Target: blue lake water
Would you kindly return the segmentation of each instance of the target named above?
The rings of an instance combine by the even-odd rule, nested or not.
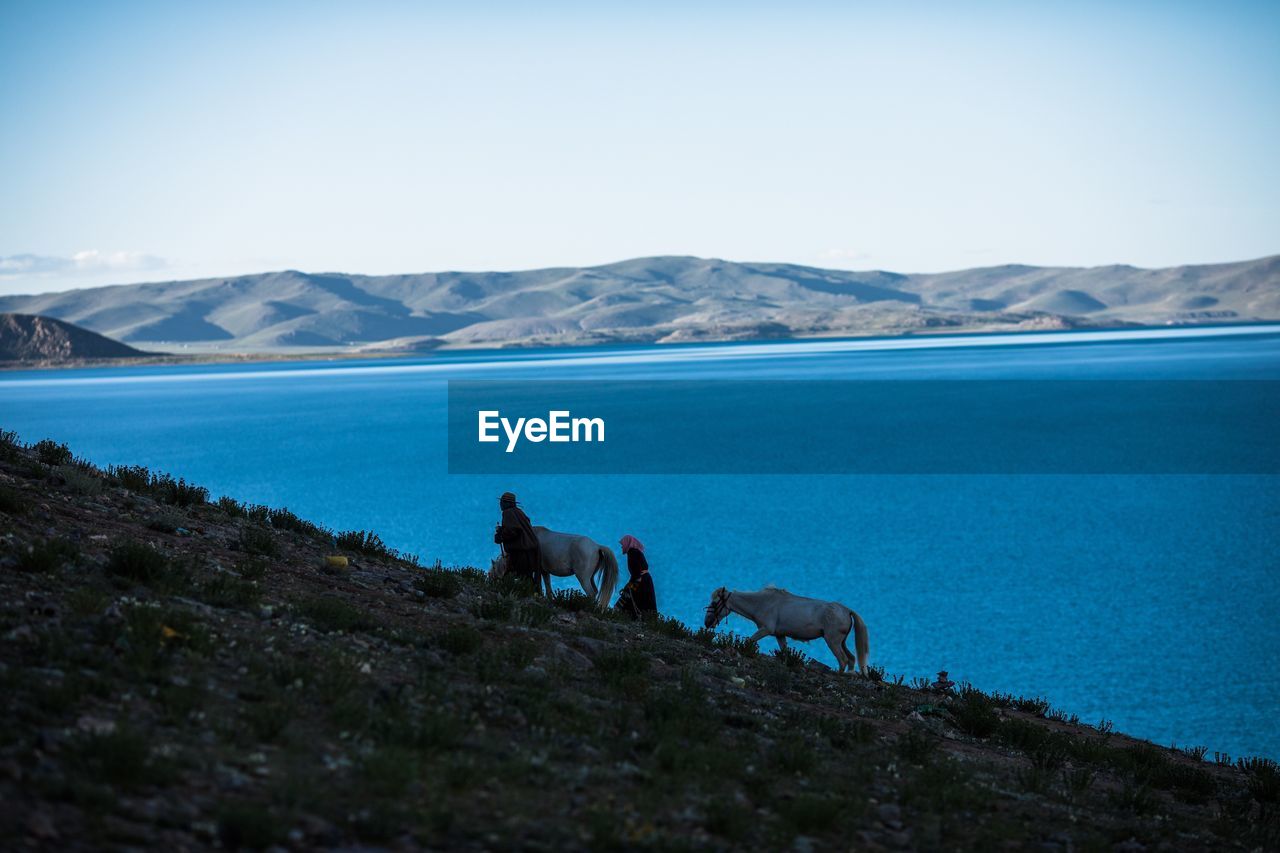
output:
[[[645,541],[663,611],[696,625],[713,587],[753,589],[772,582],[802,594],[838,599],[858,610],[870,626],[873,662],[910,677],[946,670],[985,689],[1040,696],[1087,721],[1110,718],[1120,730],[1162,742],[1280,758],[1280,641],[1275,614],[1280,611],[1280,477],[1264,475],[464,476],[447,472],[445,380],[458,378],[695,379],[1280,379],[1280,326],[1247,330],[978,337],[450,354],[395,360],[11,372],[0,375],[0,424],[29,441],[51,436],[98,464],[141,464],[173,473],[245,501],[281,506],[336,529],[375,529],[391,545],[435,562],[488,566],[498,493],[515,490],[537,524],[584,533],[612,546],[626,532]],[[751,626],[732,616],[727,627],[748,634]],[[820,641],[805,650],[830,663]],[[786,408],[785,394],[761,410]]]

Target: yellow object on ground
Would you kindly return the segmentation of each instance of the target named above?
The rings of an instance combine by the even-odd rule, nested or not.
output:
[[[348,568],[348,559],[346,556],[338,555],[325,556],[325,563],[327,567],[334,568]]]

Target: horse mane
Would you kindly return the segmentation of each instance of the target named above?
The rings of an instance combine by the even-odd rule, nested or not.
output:
[[[764,591],[770,591],[783,593],[787,595],[795,595],[788,590],[771,583],[763,587]]]

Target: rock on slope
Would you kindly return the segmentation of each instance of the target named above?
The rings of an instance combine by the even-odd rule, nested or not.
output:
[[[1011,265],[939,274],[833,270],[777,263],[743,263],[691,257],[650,257],[585,268],[559,268],[511,272],[461,272],[376,276],[289,271],[225,278],[106,287],[42,295],[0,297],[0,309],[53,315],[119,339],[160,348],[193,345],[243,352],[265,352],[284,347],[324,348],[369,347],[424,349],[440,345],[566,344],[727,339],[952,330],[1098,327],[1149,324],[1280,319],[1280,256],[1238,263],[1149,270],[1131,267],[1047,268]]]
[[[337,537],[348,566],[326,566],[335,539],[285,510],[248,507],[135,467],[105,472],[74,462],[68,449],[48,441],[26,449],[0,432],[0,732],[0,832],[14,849],[433,849],[442,850],[765,849],[1188,850],[1273,848],[1280,840],[1280,780],[1273,762],[1216,763],[1082,724],[1033,700],[921,689],[890,679],[838,675],[800,656],[762,656],[754,646],[668,621],[640,624],[596,610],[581,595],[531,599],[515,586],[488,583],[477,570],[419,569],[366,535]]]
[[[85,359],[127,358],[147,355],[129,346],[61,320],[42,316],[9,313],[0,315],[0,361],[41,362],[61,362]]]

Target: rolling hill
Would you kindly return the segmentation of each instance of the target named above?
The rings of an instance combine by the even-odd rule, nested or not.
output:
[[[38,295],[0,297],[0,311],[36,313],[68,321],[116,339],[163,350],[189,348],[251,353],[296,349],[423,349],[435,347],[704,340],[904,333],[932,330],[1010,330],[1280,320],[1280,256],[1236,263],[1151,269],[1122,266],[1080,268],[1009,265],[936,274],[843,271],[775,263],[740,263],[721,260],[670,256],[635,259],[601,266],[505,272],[453,272],[376,276],[284,271],[234,277],[113,286]]]
[[[60,362],[97,359],[141,357],[148,354],[132,347],[63,321],[44,316],[10,313],[0,314],[0,362]]]

